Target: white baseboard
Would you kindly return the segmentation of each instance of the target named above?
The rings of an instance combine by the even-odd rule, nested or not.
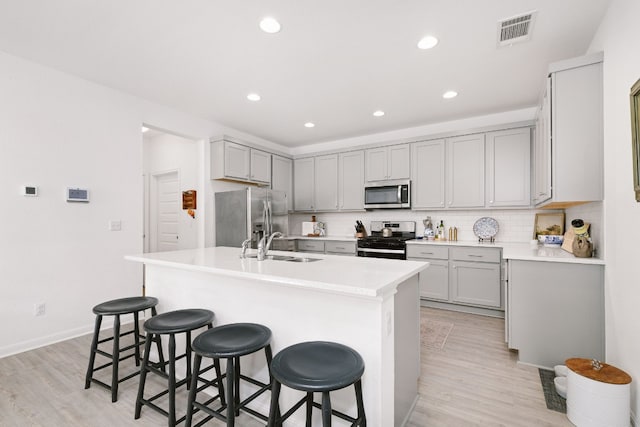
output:
[[[0,358],[11,356],[16,354],[35,349],[88,334],[93,332],[95,325],[93,324],[89,324],[80,327],[58,332],[56,333],[0,347]],[[101,330],[110,329],[113,327],[113,316],[107,316],[103,318]],[[123,322],[122,325],[132,323],[132,319],[130,322]],[[87,352],[90,350],[87,347]]]

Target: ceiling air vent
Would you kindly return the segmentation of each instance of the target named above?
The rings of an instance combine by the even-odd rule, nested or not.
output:
[[[529,40],[531,36],[531,32],[535,18],[536,12],[531,12],[521,15],[505,19],[498,22],[498,47],[509,46],[515,43],[523,42]]]

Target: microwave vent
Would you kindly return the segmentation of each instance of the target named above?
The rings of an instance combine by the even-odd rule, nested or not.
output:
[[[510,46],[513,44],[528,41],[531,37],[531,32],[535,19],[536,13],[535,11],[498,21],[498,47]]]

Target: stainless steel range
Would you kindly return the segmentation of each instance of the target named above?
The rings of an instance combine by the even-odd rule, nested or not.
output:
[[[415,230],[416,224],[412,221],[372,221],[370,227],[371,235],[367,237],[358,239],[357,246],[357,255],[363,257],[389,258],[392,259],[406,259],[406,241],[416,238]]]

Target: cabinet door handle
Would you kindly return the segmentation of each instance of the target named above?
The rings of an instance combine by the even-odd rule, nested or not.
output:
[[[433,252],[420,252],[420,254],[425,255],[433,255]]]
[[[483,258],[484,256],[482,255],[468,254],[468,257],[479,258]]]
[[[345,250],[345,247],[337,246],[334,248],[340,250]]]

